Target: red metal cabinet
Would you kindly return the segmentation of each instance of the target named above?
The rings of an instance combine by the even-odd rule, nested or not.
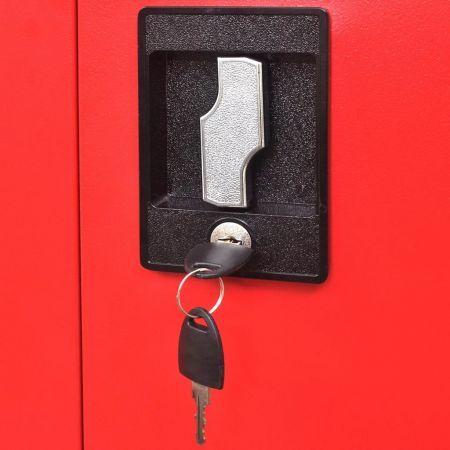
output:
[[[26,0],[19,2],[4,0],[0,2],[0,291],[0,448],[6,450],[80,450],[82,443],[81,417],[80,320],[78,208],[76,33],[76,3],[72,0]]]
[[[329,280],[321,286],[229,278],[226,282],[227,292],[223,306],[217,313],[225,346],[227,370],[225,391],[213,393],[208,413],[208,447],[212,449],[330,450],[351,449],[449,449],[448,407],[450,395],[448,263],[448,126],[445,113],[449,102],[447,37],[450,6],[445,0],[426,4],[418,1],[360,2],[351,0],[246,2],[227,1],[220,6],[321,6],[329,11],[331,26],[330,120],[330,156],[331,252]],[[193,410],[189,384],[177,371],[177,341],[181,317],[173,298],[181,275],[146,271],[139,265],[137,74],[137,13],[143,6],[167,6],[168,2],[79,0],[79,90],[81,193],[81,235],[85,446],[86,450],[165,449],[195,448]],[[216,295],[215,282],[193,282],[189,303]],[[169,2],[173,5],[215,6],[217,2]]]

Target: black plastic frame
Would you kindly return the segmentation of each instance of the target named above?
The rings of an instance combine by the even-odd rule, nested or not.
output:
[[[148,149],[150,145],[148,120],[151,116],[148,100],[150,93],[148,64],[148,56],[145,45],[146,27],[146,16],[158,14],[251,15],[310,15],[319,17],[319,30],[320,48],[318,57],[319,67],[318,79],[317,104],[316,112],[317,116],[316,136],[317,148],[317,186],[318,190],[319,244],[318,257],[320,262],[318,273],[274,273],[266,272],[238,273],[237,276],[315,283],[320,283],[326,280],[328,273],[328,100],[329,52],[328,15],[326,11],[320,8],[217,8],[175,7],[161,8],[146,7],[139,12],[138,19],[139,107],[139,125],[140,153],[139,157],[140,173],[140,257],[143,267],[154,270],[178,272],[184,272],[183,263],[161,263],[150,261],[148,251],[148,209],[151,202],[150,195],[150,153]],[[227,217],[234,216],[233,212],[222,211],[222,217],[212,225],[228,220]],[[246,223],[245,219],[231,217],[233,221]],[[182,236],[174,235],[172,239],[181,240]],[[162,173],[160,178],[164,179],[166,174]],[[204,242],[200,236],[198,243]]]

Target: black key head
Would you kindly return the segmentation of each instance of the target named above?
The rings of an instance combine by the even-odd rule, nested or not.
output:
[[[185,259],[185,269],[187,273],[199,268],[206,268],[211,270],[211,272],[201,272],[195,275],[199,278],[215,278],[230,274],[239,270],[248,262],[252,254],[252,249],[241,245],[227,243],[207,242],[195,246],[190,250]]]
[[[189,313],[205,320],[206,326],[196,323],[194,319],[187,317],[183,322],[179,339],[179,351],[178,355],[179,365],[179,371],[190,380],[208,387],[222,390],[224,382],[224,360],[223,349],[220,335],[216,324],[210,313],[206,310],[202,308],[194,308]]]

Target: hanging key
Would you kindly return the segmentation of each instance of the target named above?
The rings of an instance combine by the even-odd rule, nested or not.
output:
[[[193,308],[188,315],[205,320],[206,326],[199,324],[191,317],[186,317],[183,322],[179,339],[179,351],[178,356],[179,372],[192,381],[192,394],[196,404],[196,442],[202,445],[205,441],[205,409],[209,402],[209,388],[222,389],[224,382],[224,359],[222,343],[218,328],[210,313],[202,308]]]

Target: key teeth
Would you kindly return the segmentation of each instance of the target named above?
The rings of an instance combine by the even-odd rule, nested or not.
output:
[[[200,432],[200,439],[198,439],[198,443],[200,444],[204,444],[206,441],[206,435],[205,428],[206,424],[205,411],[206,407],[202,405],[200,415],[201,413],[201,420],[202,426]],[[196,415],[196,420],[197,418],[197,413]]]
[[[192,384],[192,388],[193,397],[195,401],[196,405],[196,413],[194,414],[195,420],[197,426],[196,435],[196,440],[198,444],[204,444],[206,440],[206,436],[205,429],[206,421],[205,414],[206,408],[209,403],[209,388],[194,382]]]

